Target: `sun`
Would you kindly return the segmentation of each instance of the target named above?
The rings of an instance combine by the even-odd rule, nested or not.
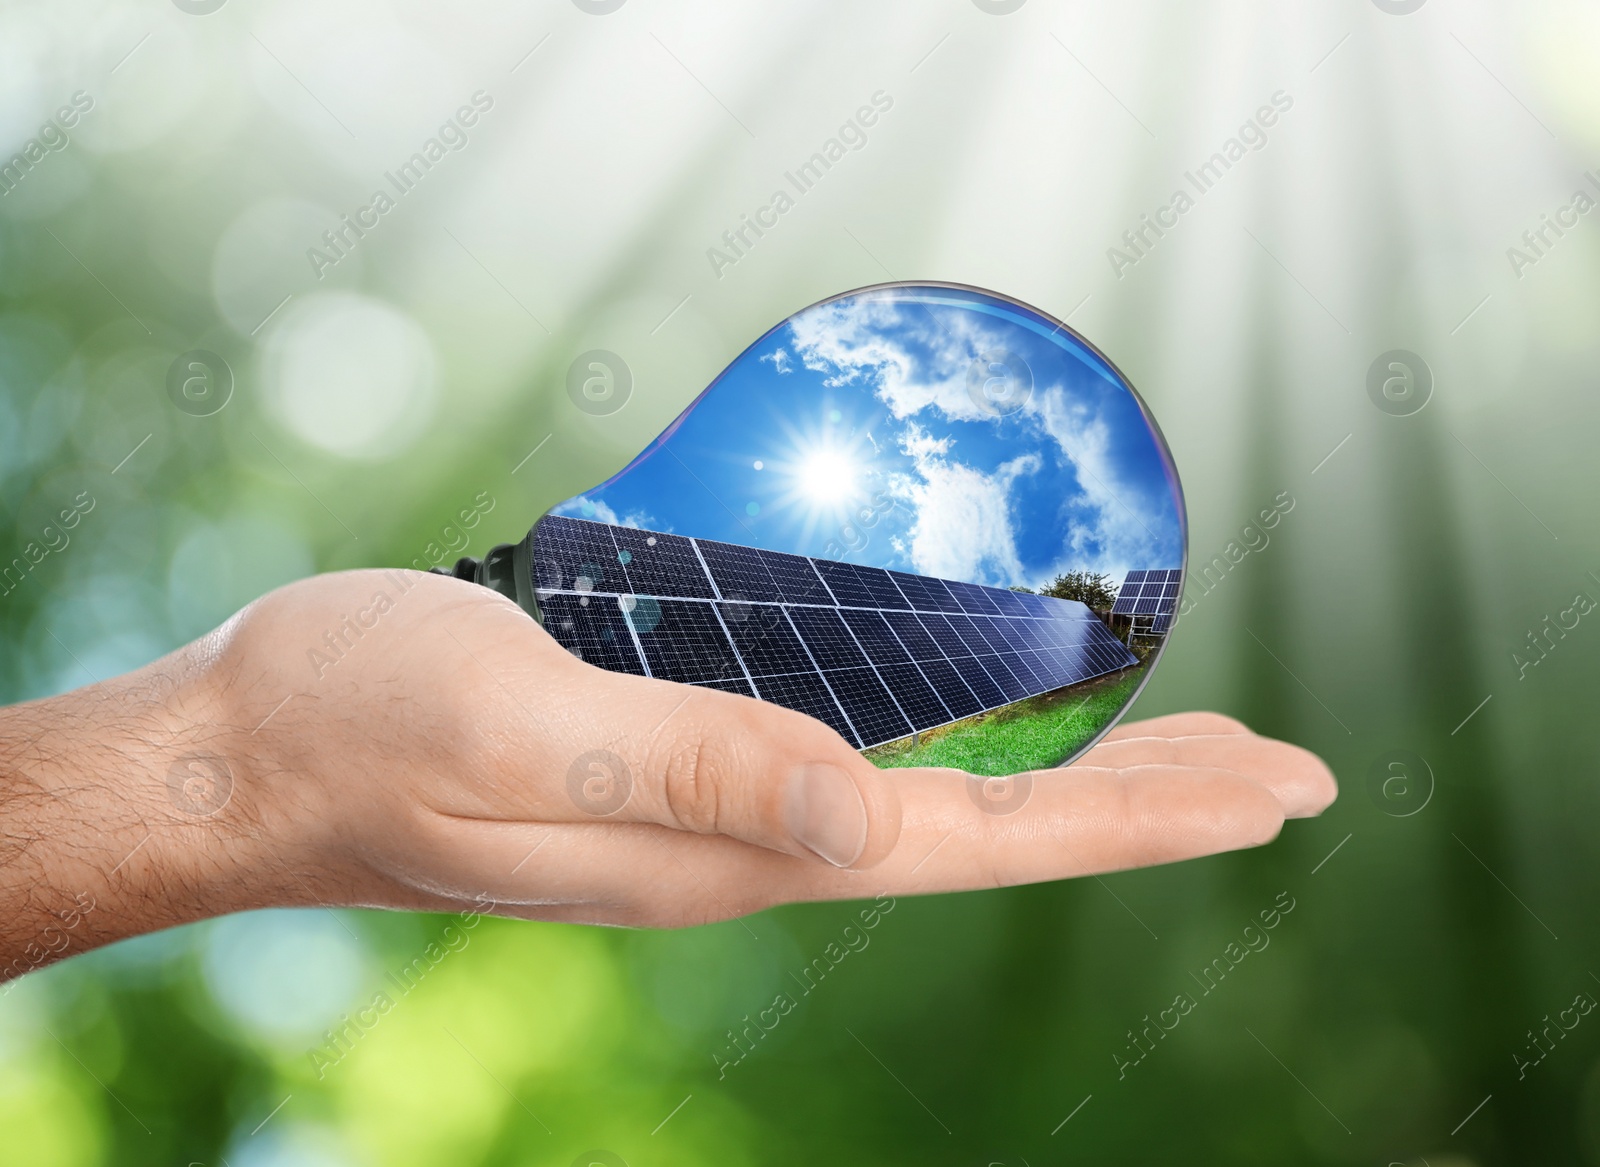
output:
[[[800,493],[815,503],[838,503],[854,495],[859,467],[849,456],[833,448],[821,447],[807,453],[797,466],[797,486]]]

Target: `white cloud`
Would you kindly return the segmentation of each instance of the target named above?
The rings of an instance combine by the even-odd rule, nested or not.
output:
[[[982,327],[968,312],[940,312],[939,319],[916,307],[872,296],[820,306],[790,322],[796,352],[807,369],[827,374],[827,385],[844,385],[863,379],[875,385],[877,396],[897,419],[910,417],[931,406],[956,420],[986,420],[994,416],[976,403],[968,390],[967,373],[979,355],[1002,347],[999,336]],[[915,356],[895,335],[909,337],[927,356]]]
[[[770,353],[757,358],[762,362],[771,362],[777,374],[787,374],[791,372],[793,367],[788,353],[784,348],[780,347]]]
[[[1075,475],[1081,492],[1066,515],[1068,535],[1059,564],[1060,570],[1082,569],[1120,573],[1130,568],[1146,567],[1171,553],[1166,546],[1174,532],[1165,508],[1120,478],[1110,454],[1113,436],[1105,419],[1080,401],[1072,400],[1060,386],[1035,391],[1026,408],[1058,446]]]
[[[1120,574],[1129,569],[1177,560],[1177,536],[1169,499],[1149,497],[1117,472],[1117,452],[1139,437],[1118,432],[1093,402],[1095,394],[1079,395],[1060,383],[1036,382],[1024,408],[999,418],[972,399],[967,374],[981,355],[1005,348],[1007,332],[979,313],[923,308],[872,295],[820,306],[790,321],[793,353],[807,368],[824,375],[826,385],[864,384],[902,425],[896,437],[913,470],[897,479],[895,493],[915,514],[900,550],[919,572],[1004,585],[1048,583],[1057,572],[1085,569]],[[1023,548],[1036,578],[1025,579],[1016,545],[1017,513],[1010,494],[1018,477],[1058,471],[1069,478],[1060,484],[1058,514],[1028,516],[1027,528],[1054,524],[1053,546]],[[941,420],[996,423],[1004,435],[1013,459],[991,470],[964,463],[953,453],[954,439],[942,428]]]
[[[947,457],[953,444],[950,439],[934,439],[912,422],[902,437],[902,450],[913,460],[917,475],[898,481],[896,493],[908,504],[914,516],[905,537],[904,549],[916,571],[922,574],[1005,586],[1022,581],[1023,569],[1016,549],[1010,502],[1011,485],[1018,477],[1038,472],[1043,462],[1035,453],[1022,454],[988,473]]]
[[[641,511],[632,512],[619,518],[614,508],[608,503],[591,499],[585,495],[579,495],[556,506],[550,513],[562,516],[581,518],[613,525],[637,529],[666,530],[656,525],[651,515]]]

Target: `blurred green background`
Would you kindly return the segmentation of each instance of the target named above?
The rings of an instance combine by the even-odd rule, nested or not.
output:
[[[96,505],[0,602],[0,686],[7,701],[52,694],[134,667],[204,632],[261,591],[317,570],[412,563],[435,543],[481,552],[617,469],[758,333],[816,298],[896,277],[987,286],[1067,318],[1125,370],[1163,424],[1188,492],[1194,569],[1214,561],[1133,716],[1212,707],[1322,753],[1341,777],[1341,801],[1260,851],[1071,883],[900,902],[845,944],[862,905],[801,906],[673,935],[327,910],[250,914],[128,942],[23,978],[0,1001],[0,1160],[42,1167],[100,1164],[519,1165],[720,1163],[1600,1163],[1600,1020],[1560,1011],[1600,987],[1594,923],[1600,621],[1595,534],[1600,224],[1574,192],[1600,196],[1600,11],[1575,1],[1353,0],[1315,4],[957,0],[730,4],[551,0],[448,6],[401,0],[0,0],[0,156],[25,151],[0,194],[0,563],[28,554],[58,502],[88,490]],[[717,269],[707,253],[879,89],[893,108],[737,263]],[[335,264],[307,255],[480,90],[490,106]],[[567,365],[593,347],[624,356],[636,388],[620,413],[588,416],[564,392]],[[718,1078],[730,1037],[829,951],[847,954],[755,1050]],[[1380,410],[1368,370],[1391,350],[1433,390],[1420,412]],[[1293,104],[1210,185],[1187,179],[1281,91]],[[309,1055],[388,986],[395,1004],[332,1066]],[[192,349],[223,357],[234,384],[207,380],[169,393],[169,369]],[[1133,254],[1123,238],[1183,189],[1195,204]],[[1245,555],[1243,528],[1286,492],[1294,508]],[[1245,927],[1287,901],[1265,949],[1247,950]],[[448,526],[483,491],[495,509],[460,537]],[[422,957],[427,974],[402,996],[389,978]],[[1208,994],[1200,970],[1245,953]]]

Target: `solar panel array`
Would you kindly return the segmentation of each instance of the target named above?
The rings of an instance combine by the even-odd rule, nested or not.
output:
[[[989,587],[559,516],[545,516],[534,529],[535,588],[545,627],[565,648],[598,667],[754,696],[806,713],[826,723],[863,749],[1137,664],[1137,659],[1083,604]]]
[[[1113,615],[1132,615],[1169,616],[1177,608],[1181,583],[1181,569],[1131,570],[1125,580],[1112,610]]]

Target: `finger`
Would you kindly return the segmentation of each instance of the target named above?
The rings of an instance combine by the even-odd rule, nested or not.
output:
[[[1287,817],[1307,817],[1319,814],[1337,797],[1337,787],[1333,774],[1319,757],[1300,747],[1248,733],[1227,733],[1210,736],[1185,736],[1180,738],[1140,737],[1100,743],[1083,758],[1082,765],[1120,768],[1156,764],[1208,766],[1233,771],[1267,788],[1278,798]]]
[[[526,782],[529,757],[509,758],[523,780],[506,783],[498,810],[526,817],[569,821],[647,822],[700,834],[718,834],[835,866],[870,866],[892,850],[900,828],[896,787],[831,728],[813,718],[770,703],[702,687],[681,685],[597,669],[566,653],[534,626],[549,648],[512,686],[540,710],[539,739],[567,788],[554,791],[550,782]]]
[[[886,776],[898,786],[903,818],[898,845],[872,870],[837,870],[723,836],[688,834],[646,824],[527,826],[494,823],[492,831],[440,840],[434,853],[448,857],[464,895],[485,891],[501,903],[522,905],[521,915],[666,926],[739,916],[782,902],[929,893],[993,887],[1089,875],[1207,855],[1269,842],[1284,823],[1281,805],[1270,791],[1232,771],[1200,767],[1152,765],[1121,771],[1088,768],[1041,772],[1022,811],[1002,816],[983,812],[969,793],[969,776],[948,770],[899,770]],[[456,819],[440,828],[455,833],[463,827]]]
[[[1173,738],[1198,735],[1205,736],[1224,734],[1247,734],[1253,731],[1233,718],[1211,712],[1190,711],[1121,724],[1113,728],[1102,741],[1108,742],[1147,737]]]

